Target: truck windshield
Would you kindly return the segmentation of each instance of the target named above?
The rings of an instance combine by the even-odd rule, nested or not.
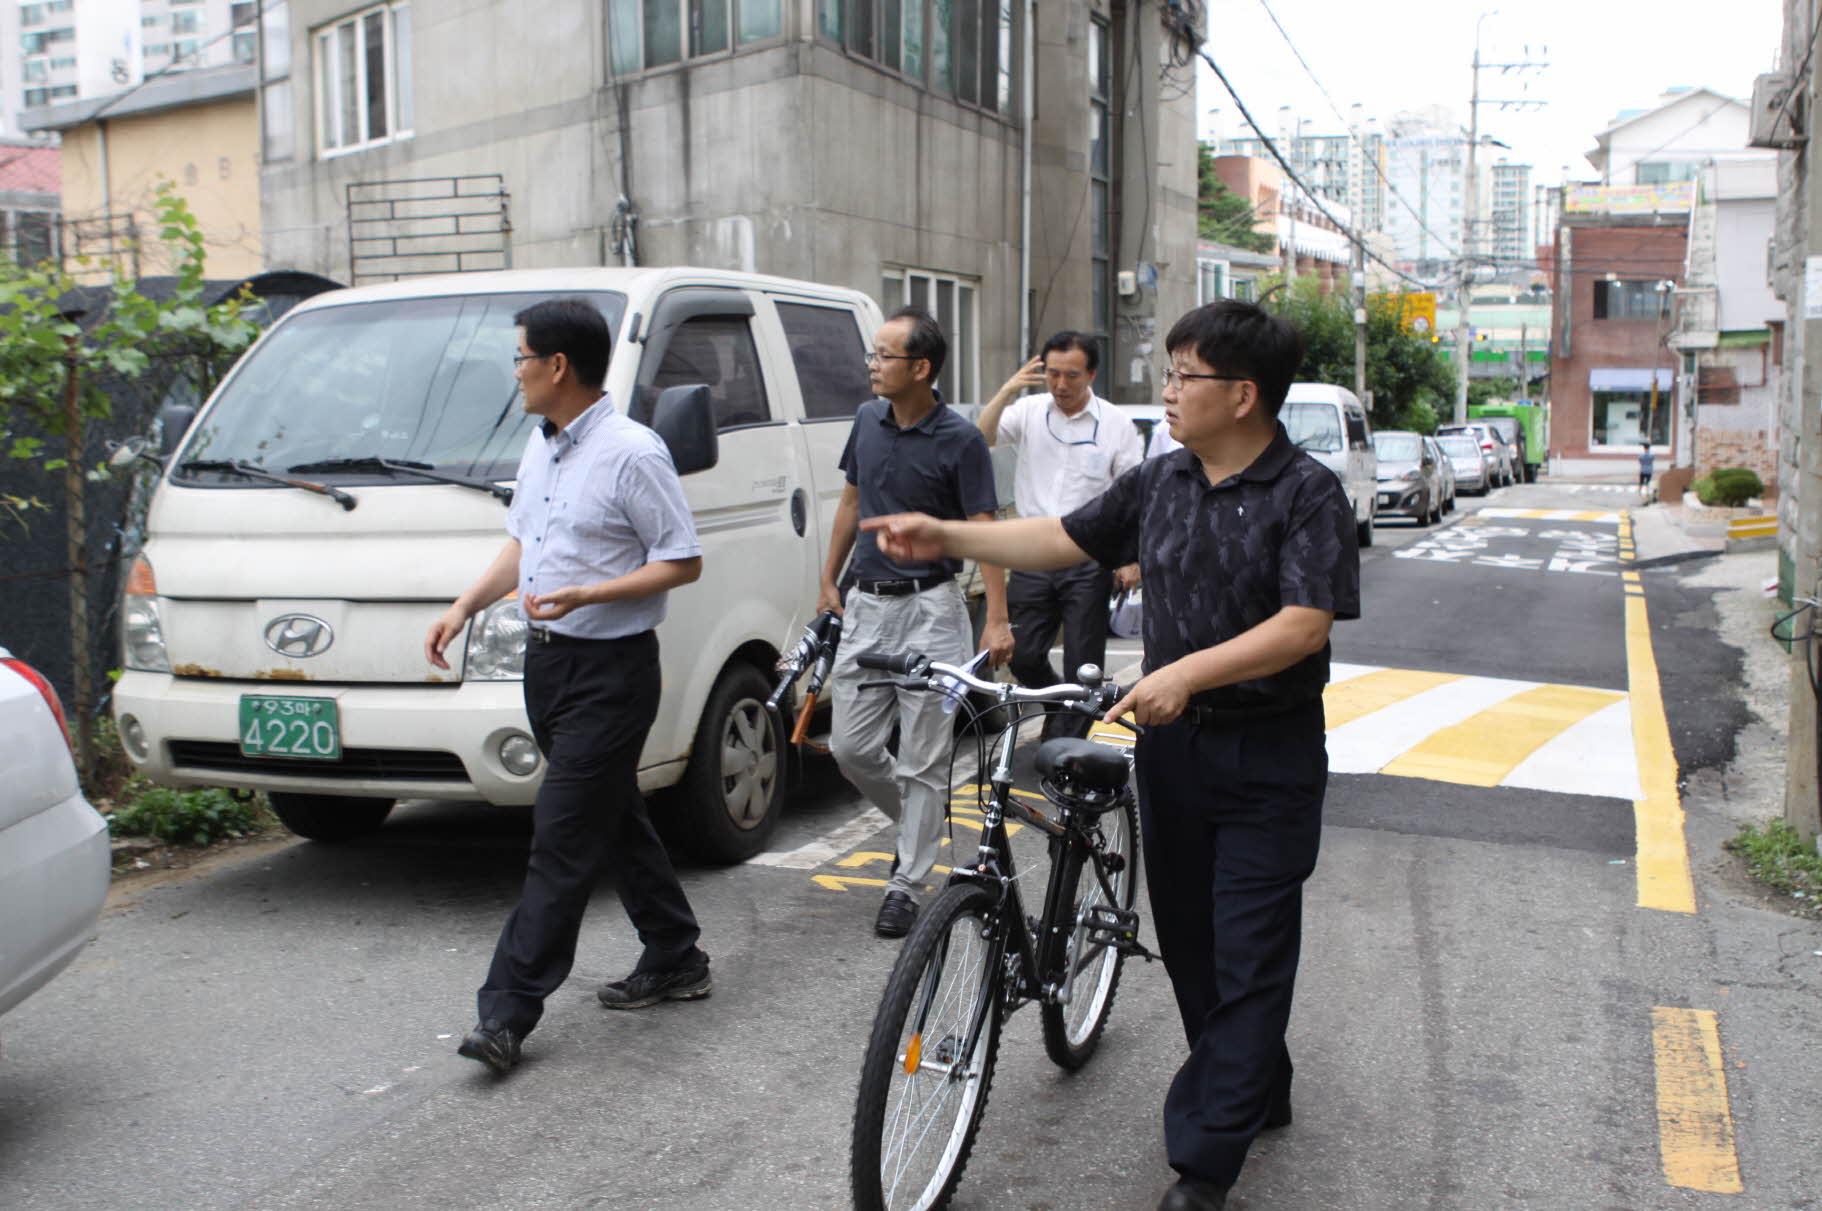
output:
[[[316,478],[341,482],[414,482],[361,459],[389,459],[488,481],[513,478],[533,419],[523,412],[511,366],[517,343],[513,314],[551,295],[517,293],[424,298],[334,306],[298,313],[285,320],[241,366],[193,430],[174,465],[173,477],[183,481],[247,485],[259,482],[215,469],[238,461],[278,472],[301,465],[357,460],[340,469],[325,468]],[[582,296],[602,310],[611,331],[617,331],[626,300],[615,292],[592,292]]]
[[[1306,451],[1321,453],[1340,452],[1343,448],[1339,409],[1329,404],[1288,401],[1282,407],[1279,418],[1284,425],[1291,441]]]

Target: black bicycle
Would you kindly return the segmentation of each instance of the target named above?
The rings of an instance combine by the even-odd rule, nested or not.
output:
[[[957,858],[946,887],[921,915],[903,944],[876,1015],[864,1059],[851,1145],[851,1180],[855,1205],[863,1211],[921,1211],[946,1205],[958,1185],[984,1114],[1003,1020],[1026,1003],[1038,1003],[1046,1052],[1063,1069],[1077,1070],[1092,1057],[1107,1022],[1126,955],[1153,957],[1138,941],[1139,919],[1133,908],[1138,871],[1137,812],[1130,780],[1130,747],[1092,740],[1056,739],[1043,743],[1036,757],[1043,807],[1013,791],[1013,753],[1025,703],[1100,716],[1121,696],[1093,664],[1081,667],[1079,683],[1031,689],[980,679],[968,668],[930,662],[921,656],[862,653],[857,663],[896,674],[892,680],[867,683],[963,695],[969,690],[993,700],[981,713],[986,722],[1000,714],[989,779],[975,781],[982,798],[980,847],[969,863]],[[1042,910],[1035,919],[1025,913],[1007,827],[1009,820],[1036,830],[1044,837],[1051,867]],[[977,752],[984,767],[990,728],[981,727]]]

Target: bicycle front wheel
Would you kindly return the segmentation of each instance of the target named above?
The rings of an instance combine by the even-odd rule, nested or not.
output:
[[[1129,910],[1134,901],[1138,870],[1137,814],[1130,796],[1095,822],[1104,840],[1100,850],[1111,859],[1105,889],[1088,852],[1078,845],[1069,847],[1061,859],[1065,863],[1058,902],[1071,915],[1060,923],[1070,939],[1061,974],[1075,971],[1067,1004],[1043,1003],[1040,1014],[1046,1051],[1055,1063],[1067,1070],[1078,1070],[1092,1057],[1110,1014],[1125,955],[1110,942],[1083,937],[1078,925],[1084,913],[1098,906]]]
[[[851,1148],[851,1180],[855,1206],[862,1211],[924,1211],[945,1206],[959,1183],[984,1112],[996,1056],[1001,1012],[999,950],[990,934],[996,907],[988,890],[960,884],[945,890],[921,917],[901,949],[875,1020],[863,1064]]]

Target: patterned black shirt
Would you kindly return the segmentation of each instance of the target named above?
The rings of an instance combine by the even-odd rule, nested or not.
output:
[[[1105,567],[1140,562],[1146,673],[1242,634],[1291,605],[1331,611],[1338,620],[1359,617],[1359,563],[1354,516],[1336,475],[1292,443],[1281,424],[1270,446],[1243,471],[1211,487],[1195,454],[1185,448],[1148,460],[1118,479],[1106,493],[1064,517],[1063,526],[1073,541]],[[1319,697],[1330,673],[1328,645],[1277,674],[1202,692],[1192,702],[1217,709],[1286,709]]]
[[[944,520],[958,520],[998,510],[990,453],[978,428],[940,400],[918,423],[902,430],[897,424],[889,402],[878,397],[859,406],[839,467],[858,491],[860,520],[901,512],[921,512]],[[945,570],[956,575],[964,565],[960,559],[943,559],[905,564],[893,561],[878,549],[875,533],[862,530],[857,536],[850,567],[852,575],[863,580],[922,578]]]

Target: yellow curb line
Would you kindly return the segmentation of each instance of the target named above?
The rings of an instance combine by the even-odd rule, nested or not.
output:
[[[1685,834],[1685,819],[1677,787],[1677,767],[1666,718],[1644,596],[1627,594],[1624,602],[1631,716],[1643,798],[1634,802],[1637,849],[1636,875],[1639,907],[1692,914],[1696,909]],[[1622,534],[1630,537],[1631,524],[1629,513],[1622,523]]]
[[[1676,1187],[1727,1194],[1743,1192],[1716,1014],[1712,1011],[1656,1006],[1652,1011],[1661,1163],[1665,1181]]]

